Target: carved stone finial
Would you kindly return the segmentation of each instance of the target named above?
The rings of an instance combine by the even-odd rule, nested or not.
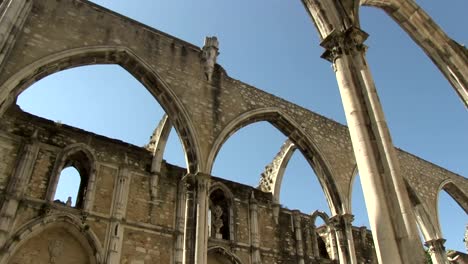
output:
[[[205,75],[208,81],[212,81],[212,76],[216,62],[217,57],[219,54],[219,43],[216,37],[214,36],[212,37],[206,37],[205,39],[205,43],[203,49],[202,57],[204,61],[204,67]]]

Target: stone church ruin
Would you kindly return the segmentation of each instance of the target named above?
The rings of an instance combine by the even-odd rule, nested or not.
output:
[[[449,38],[413,0],[302,0],[319,33],[324,53],[322,57],[330,61],[336,74],[348,123],[348,127],[230,77],[216,61],[220,44],[215,37],[208,37],[201,48],[84,0],[2,0],[0,8],[0,263],[127,263],[131,264],[170,263],[224,264],[315,263],[424,263],[424,253],[417,229],[419,225],[433,263],[448,263],[438,217],[437,195],[443,188],[468,214],[468,179],[393,146],[365,56],[367,34],[360,28],[358,13],[360,5],[374,6],[382,9],[396,21],[428,55],[455,89],[464,104],[468,106],[468,52],[465,48]],[[41,118],[22,111],[15,103],[19,94],[44,77],[69,68],[96,64],[116,64],[132,74],[160,104],[167,114],[158,125],[146,147],[139,147]],[[289,138],[259,179],[259,187],[255,188],[212,176],[213,163],[223,143],[240,128],[257,121],[267,121]],[[300,151],[314,170],[324,191],[331,214],[318,211],[309,214],[281,207],[279,203],[280,188],[285,167],[294,151]],[[53,201],[61,171],[72,166],[79,172],[81,182],[75,205]],[[351,206],[351,186],[358,169],[362,180],[371,228],[353,226]],[[170,128],[175,128],[182,142],[187,162],[186,168],[175,167],[162,159]],[[323,219],[324,225],[315,226],[318,218]]]

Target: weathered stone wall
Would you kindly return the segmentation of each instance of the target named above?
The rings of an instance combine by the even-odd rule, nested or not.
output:
[[[19,12],[11,31],[4,24],[0,25],[0,33],[10,34],[7,41],[1,41],[0,64],[0,186],[2,208],[0,214],[0,245],[5,259],[18,250],[18,242],[29,239],[26,234],[37,221],[67,221],[84,233],[99,263],[112,259],[123,259],[127,262],[144,263],[149,259],[158,262],[175,261],[175,251],[180,251],[180,223],[184,220],[181,214],[181,180],[188,170],[192,175],[210,174],[215,157],[225,141],[236,131],[247,124],[267,120],[291,139],[313,167],[326,194],[332,216],[350,216],[351,189],[356,165],[347,127],[294,104],[229,77],[222,67],[216,64],[211,78],[206,77],[206,60],[200,48],[115,13],[84,0],[59,1],[55,0],[15,0],[14,11],[2,4],[0,12],[9,12],[5,17],[11,17],[13,11]],[[151,171],[152,153],[148,150],[25,114],[13,107],[16,97],[33,83],[48,75],[68,68],[94,64],[118,64],[127,70],[146,87],[162,106],[179,135],[186,151],[187,170],[164,164],[157,176]],[[241,185],[212,177],[212,182],[221,181],[232,191],[232,224],[234,235],[228,242],[210,238],[209,249],[214,255],[233,253],[237,262],[250,263],[258,252],[263,263],[313,261],[310,255],[312,251],[305,239],[298,239],[293,217],[297,213],[277,208],[270,194]],[[405,152],[399,151],[401,167],[413,204],[434,232],[428,238],[439,238],[437,211],[437,197],[440,190],[445,190],[468,212],[468,180]],[[51,201],[56,174],[65,148],[76,144],[85,146],[93,163],[84,208],[73,208]],[[422,19],[408,24],[431,24],[412,4],[395,10],[403,1],[395,0],[390,7],[399,22],[403,23],[401,12],[412,10]],[[450,46],[455,58],[461,48],[439,34],[441,45],[436,50]],[[258,230],[254,230],[255,222],[252,216],[254,210],[258,216]],[[306,226],[308,216],[301,215],[298,220]],[[253,210],[254,199],[258,200],[258,208]],[[458,70],[462,70],[458,62],[452,65]],[[357,248],[357,254],[366,255],[363,250]],[[158,175],[158,187],[152,184]],[[450,64],[444,60],[440,60],[441,65]],[[359,238],[352,234],[358,246]],[[152,197],[156,189],[158,197]],[[223,252],[224,248],[230,248],[229,252]],[[428,37],[419,36],[420,41]]]
[[[40,147],[24,196],[15,216],[15,220],[5,247],[7,253],[2,255],[4,261],[20,261],[37,256],[39,263],[51,256],[46,244],[41,244],[40,240],[51,241],[60,233],[71,232],[60,227],[64,217],[74,219],[72,225],[78,230],[85,228],[92,239],[69,236],[71,240],[59,240],[63,242],[61,255],[56,258],[78,254],[76,258],[82,260],[87,251],[81,248],[86,246],[98,252],[100,257],[92,257],[81,263],[93,263],[105,260],[109,253],[113,251],[112,238],[118,231],[111,228],[114,220],[111,213],[115,204],[117,178],[120,168],[124,164],[130,168],[130,182],[126,215],[118,227],[123,229],[122,249],[119,251],[121,263],[146,263],[150,262],[174,263],[175,229],[179,183],[187,170],[164,163],[159,181],[157,202],[152,200],[150,194],[150,174],[151,154],[148,150],[39,118],[23,112],[16,107],[9,110],[2,120],[1,146],[17,146],[29,142],[34,133]],[[328,263],[326,259],[316,260],[312,255],[311,246],[307,244],[308,234],[305,227],[310,224],[310,215],[300,214],[302,228],[299,232],[305,238],[298,243],[292,216],[293,212],[283,208],[275,219],[273,196],[251,187],[218,178],[212,177],[212,185],[219,183],[232,193],[233,201],[232,205],[234,236],[228,241],[221,239],[209,238],[209,248],[225,247],[243,263],[250,263],[252,239],[250,206],[253,198],[257,203],[261,259],[266,263],[296,263],[298,259],[298,244],[302,246],[306,263]],[[89,212],[46,199],[46,191],[49,187],[55,161],[63,148],[75,143],[86,143],[96,156],[96,184],[92,209]],[[8,175],[15,169],[17,154],[2,166],[10,167]],[[156,207],[156,223],[151,223],[151,207],[154,203]],[[2,158],[15,148],[3,148]],[[21,235],[24,230],[38,230],[26,235]],[[42,229],[33,227],[39,222]],[[5,190],[0,195],[5,196]]]

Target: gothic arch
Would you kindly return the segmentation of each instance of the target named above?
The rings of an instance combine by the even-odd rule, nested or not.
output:
[[[68,214],[62,214],[58,215],[51,215],[43,218],[41,217],[34,219],[23,226],[10,236],[17,239],[9,239],[7,244],[4,247],[4,252],[0,256],[0,264],[7,264],[9,261],[21,247],[23,245],[27,242],[43,232],[48,230],[59,229],[57,228],[64,229],[85,248],[89,256],[93,256],[90,264],[103,264],[104,262],[103,248],[98,238],[89,226],[83,225],[81,220],[75,216]]]
[[[315,171],[324,192],[332,214],[340,213],[342,210],[342,199],[340,193],[333,177],[332,166],[327,162],[314,142],[303,129],[302,127],[297,124],[289,117],[278,109],[273,107],[269,108],[256,109],[242,114],[230,122],[221,132],[217,137],[208,156],[207,165],[207,172],[211,173],[215,158],[222,146],[227,140],[232,135],[243,127],[261,121],[266,121],[275,127],[292,141],[302,153],[311,166]]]
[[[466,194],[450,179],[447,179],[440,184],[436,195],[437,198],[436,198],[434,206],[436,214],[436,218],[435,220],[437,224],[438,230],[442,230],[441,227],[439,213],[439,200],[440,194],[442,191],[446,191],[465,212],[467,215],[468,213],[468,198]]]
[[[220,246],[215,246],[208,248],[208,255],[213,254],[217,254],[221,255],[225,257],[229,260],[234,264],[242,264],[242,262],[239,257],[238,257],[234,254],[225,248]],[[210,263],[209,263],[207,264],[212,264]]]
[[[117,64],[126,70],[136,78],[154,97],[168,115],[180,138],[186,155],[187,167],[190,172],[197,172],[199,165],[199,149],[196,135],[190,117],[177,96],[173,93],[168,84],[165,83],[157,72],[141,58],[128,48],[123,46],[93,46],[91,47],[83,47],[62,51],[42,58],[30,64],[22,69],[7,80],[0,87],[0,115],[2,115],[6,110],[15,100],[18,95],[34,83],[43,78],[54,73],[67,69],[81,66],[101,64]]]
[[[378,0],[360,0],[360,5],[375,7],[384,10],[411,38],[426,54],[439,69],[452,86],[467,107],[468,105],[468,66],[467,68],[468,58],[465,48],[450,38],[446,34],[432,19],[414,0],[390,0],[386,1]],[[429,29],[422,30],[420,29],[429,27]]]
[[[83,160],[80,161],[80,166],[84,166],[87,173],[87,179],[85,179],[86,188],[86,192],[83,198],[83,203],[82,208],[86,211],[90,211],[92,207],[92,203],[95,189],[96,165],[97,161],[93,150],[85,144],[80,143],[70,145],[65,148],[59,153],[54,165],[54,167],[50,176],[49,183],[46,194],[45,200],[51,202],[53,201],[61,172],[67,165],[66,163],[70,157],[74,155],[81,154]],[[81,174],[83,172],[79,170]]]
[[[329,217],[326,213],[326,212],[315,210],[311,216],[311,223],[314,227],[317,217],[319,217],[324,221],[327,226],[329,226],[330,222]]]

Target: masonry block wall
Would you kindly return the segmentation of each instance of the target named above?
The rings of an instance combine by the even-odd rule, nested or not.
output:
[[[157,201],[152,201],[150,194],[150,174],[151,154],[148,150],[37,117],[12,107],[3,119],[0,140],[2,163],[0,174],[1,183],[1,202],[4,206],[11,196],[16,196],[20,201],[15,213],[11,217],[11,226],[4,226],[9,216],[4,213],[0,216],[4,238],[0,263],[48,263],[52,257],[58,263],[175,263],[177,204],[181,198],[178,194],[179,183],[186,173],[186,169],[164,163],[159,183]],[[334,240],[330,240],[330,226],[312,227],[311,216],[297,211],[281,208],[276,219],[272,195],[254,188],[219,178],[213,177],[211,187],[220,186],[232,194],[232,222],[230,226],[233,236],[228,238],[209,238],[212,260],[222,259],[231,254],[232,263],[251,263],[252,251],[251,209],[253,199],[257,205],[259,248],[262,263],[297,263],[299,256],[307,263],[333,263]],[[92,152],[95,158],[95,185],[91,210],[70,206],[46,196],[53,177],[55,164],[66,146],[82,144]],[[38,145],[37,154],[32,162],[32,170],[26,179],[24,192],[7,191],[17,173],[24,150],[27,144]],[[128,168],[129,188],[123,195],[127,197],[125,216],[116,223],[115,210],[120,174],[123,167]],[[364,228],[365,243],[356,226],[355,240],[359,257],[373,262],[373,247],[370,232]],[[316,256],[313,249],[317,242],[311,232],[316,232],[321,242],[321,252]],[[118,262],[110,262],[114,253],[119,255]],[[115,236],[122,236],[120,246],[116,242]],[[157,206],[152,222],[152,206]],[[297,232],[301,233],[302,240],[298,240]]]

